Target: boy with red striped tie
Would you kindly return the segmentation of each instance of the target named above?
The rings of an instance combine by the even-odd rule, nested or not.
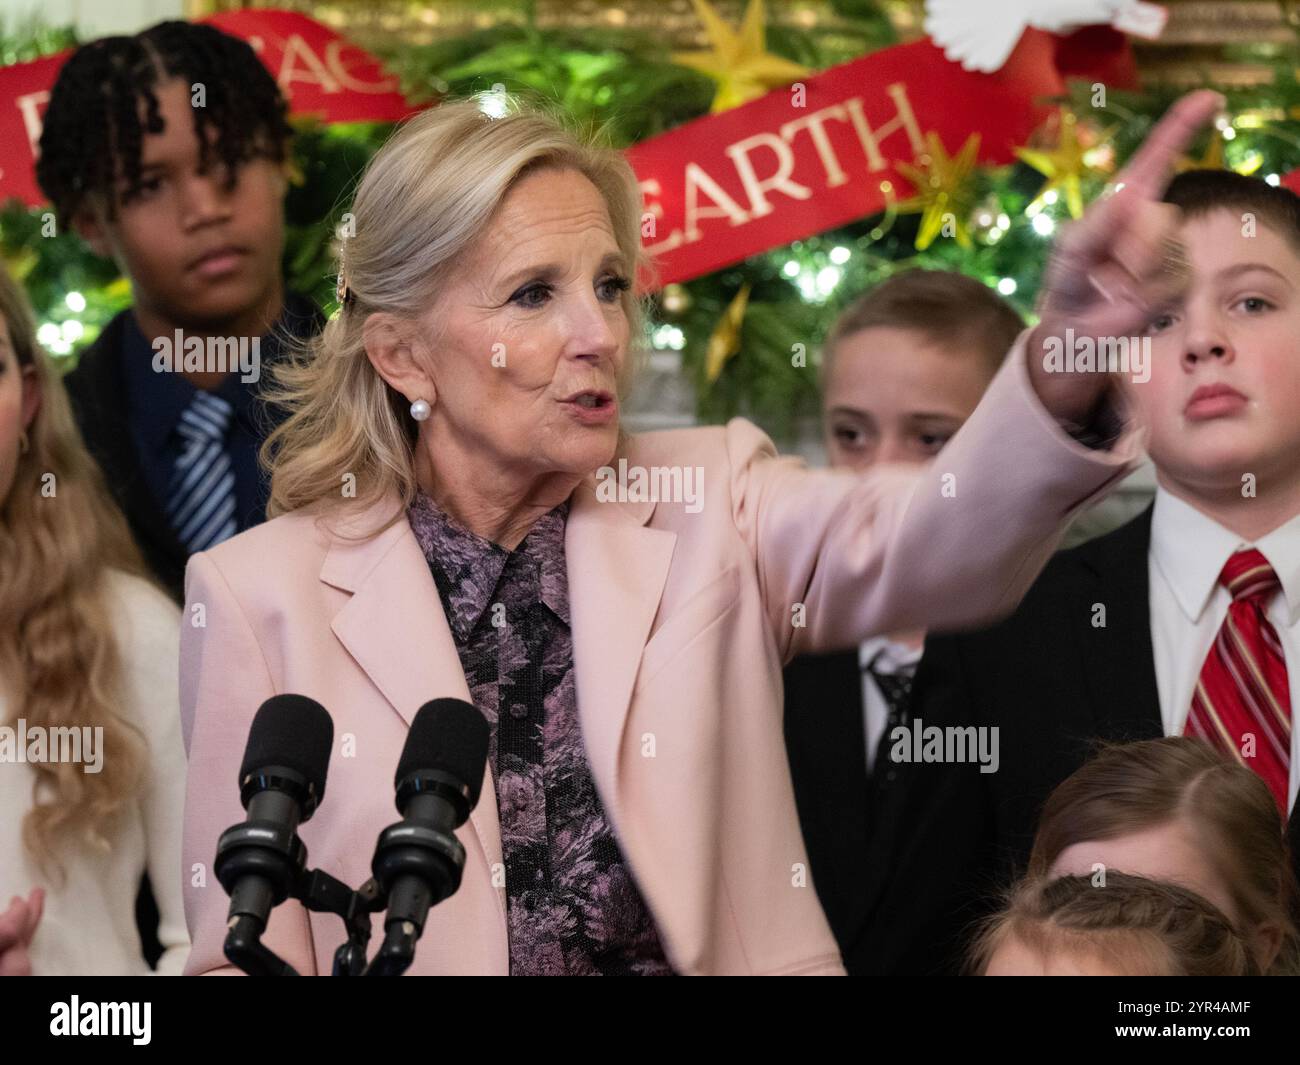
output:
[[[907,885],[909,865],[954,885],[933,920],[947,925],[945,956],[956,958],[964,925],[985,910],[991,886],[1015,876],[1027,859],[1040,807],[1053,788],[1087,759],[1093,743],[1181,735],[1197,736],[1260,774],[1289,825],[1293,856],[1300,850],[1300,820],[1295,815],[1300,766],[1293,716],[1300,694],[1300,199],[1285,189],[1225,171],[1198,170],[1177,176],[1163,199],[1182,212],[1180,258],[1187,258],[1187,283],[1156,310],[1132,349],[1145,357],[1125,379],[1125,392],[1147,426],[1158,486],[1154,506],[1120,529],[1055,556],[1011,618],[984,631],[928,638],[913,694],[913,714],[929,725],[998,727],[1001,759],[998,773],[980,774],[968,766],[924,765],[904,820],[915,828],[898,854],[895,884]],[[905,896],[882,899],[876,919],[913,905]],[[1115,300],[1125,300],[1129,278],[1106,278]]]

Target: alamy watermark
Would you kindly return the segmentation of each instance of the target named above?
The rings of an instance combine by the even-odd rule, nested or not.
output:
[[[892,744],[889,753],[890,761],[897,763],[979,763],[981,774],[996,773],[1000,763],[999,726],[925,726],[920,717],[914,719],[907,725],[898,725],[891,730],[889,738]]]
[[[134,1045],[148,1045],[151,1040],[151,1002],[122,1001],[116,1002],[83,1001],[75,994],[67,1001],[54,1001],[50,1007],[50,1036],[96,1036],[130,1037]]]
[[[178,328],[172,337],[163,336],[154,339],[152,346],[155,354],[151,364],[155,373],[171,372],[240,373],[240,379],[245,383],[255,383],[260,378],[260,337],[239,337],[187,336]]]
[[[0,763],[81,763],[86,774],[98,774],[103,768],[103,726],[28,726],[25,718],[18,718],[15,727],[7,725],[0,726]]]
[[[1131,374],[1134,383],[1144,383],[1149,380],[1151,371],[1151,337],[1076,337],[1073,328],[1067,328],[1064,338],[1053,335],[1043,341],[1043,366],[1047,373],[1080,373],[1087,372]]]
[[[599,502],[676,502],[685,504],[686,512],[694,514],[702,511],[704,500],[704,468],[700,466],[649,466],[629,466],[626,459],[620,458],[616,469],[611,466],[602,466],[596,470],[596,496]]]

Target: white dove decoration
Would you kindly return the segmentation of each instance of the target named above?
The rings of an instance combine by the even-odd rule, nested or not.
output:
[[[1103,24],[1134,35],[1152,39],[1159,36],[1168,17],[1164,7],[1141,0],[926,0],[925,30],[948,58],[966,69],[990,73],[1002,68],[1027,26],[1054,33],[1068,33],[1085,26]]]

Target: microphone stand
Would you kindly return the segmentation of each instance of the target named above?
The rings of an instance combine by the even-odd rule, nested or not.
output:
[[[361,976],[366,966],[366,953],[371,934],[371,914],[386,909],[386,897],[381,895],[373,878],[356,891],[323,870],[304,870],[296,882],[292,893],[309,911],[336,913],[342,918],[347,932],[347,940],[337,948],[334,956],[332,976]]]
[[[399,804],[405,811],[402,820],[385,828],[378,840],[371,868],[374,875],[366,887],[374,886],[379,908],[399,911],[389,914],[382,944],[364,976],[402,976],[413,962],[416,948],[429,908],[454,893],[459,886],[465,861],[465,850],[452,831],[441,827],[427,806],[439,798],[445,803],[458,798],[464,803],[461,824],[468,815],[470,806],[458,789],[465,787],[452,778],[450,798],[447,793],[445,773],[429,772],[403,780],[398,793],[415,793],[409,805]]]
[[[364,976],[402,976],[414,960],[415,948],[419,935],[414,924],[407,920],[389,930],[376,956],[365,971]]]
[[[366,953],[371,934],[371,914],[385,909],[388,901],[372,877],[358,892],[325,871],[303,868],[297,871],[288,895],[298,900],[311,912],[336,913],[342,918],[347,932],[347,940],[334,953],[332,976],[361,976],[366,968]],[[264,930],[252,916],[240,915],[230,922],[224,948],[225,957],[247,974],[253,976],[296,976],[301,974],[262,943],[260,937]]]
[[[247,915],[240,915],[230,921],[224,945],[224,956],[249,976],[296,976],[300,974],[260,942],[260,930],[256,919]]]

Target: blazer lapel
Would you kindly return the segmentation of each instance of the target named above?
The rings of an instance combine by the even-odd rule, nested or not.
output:
[[[676,533],[644,527],[654,509],[654,503],[602,502],[596,498],[594,476],[589,476],[573,494],[567,523],[565,545],[579,717],[593,775],[606,801],[618,794],[622,742],[635,676],[660,602],[676,540]]]
[[[1142,514],[1114,532],[1094,542],[1093,549],[1080,555],[1092,591],[1091,602],[1106,607],[1105,627],[1092,628],[1090,619],[1081,638],[1087,682],[1097,735],[1120,739],[1158,738],[1163,732],[1150,629],[1148,554],[1152,510],[1149,506]]]
[[[128,404],[122,361],[125,326],[131,310],[119,312],[65,380],[86,445],[100,464],[107,485],[131,525],[134,536],[146,552],[157,576],[168,586],[174,597],[183,601],[183,578],[188,552],[177,538],[163,509],[150,492],[132,436],[123,419]]]
[[[818,894],[839,941],[851,944],[885,876],[872,857],[886,825],[876,822],[887,791],[873,787],[867,773],[864,715],[862,701],[862,672],[858,663],[858,648],[848,651],[796,658],[786,667],[784,732],[800,820]],[[887,759],[889,736],[880,738]]]
[[[432,574],[403,512],[397,523],[370,539],[333,538],[320,572],[322,582],[353,594],[332,620],[331,629],[408,727],[420,707],[432,698],[449,697],[472,701],[454,640],[450,631]],[[491,769],[488,765],[479,801],[470,816],[488,870],[502,862],[498,813]],[[344,538],[378,526],[401,505],[392,495],[335,525]]]
[[[565,539],[579,716],[594,778],[606,798],[617,795],[620,751],[635,675],[661,598],[676,539],[675,533],[644,527],[655,504],[600,502],[591,476],[573,493]],[[332,631],[407,725],[428,699],[445,696],[471,700],[457,650],[428,565],[404,516],[383,532],[365,539],[352,538],[379,525],[401,507],[396,497],[388,497],[340,521],[320,572],[322,582],[353,594],[332,620]],[[488,868],[502,861],[498,810],[489,766],[480,800],[470,816]]]

